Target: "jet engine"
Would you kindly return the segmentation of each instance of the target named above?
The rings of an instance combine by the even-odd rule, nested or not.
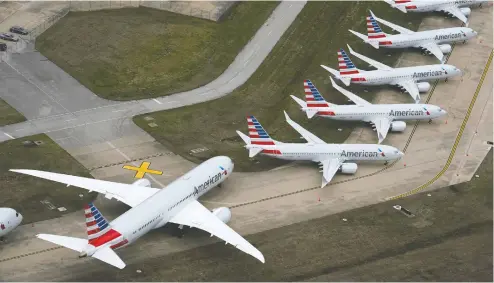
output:
[[[344,174],[354,174],[357,170],[358,167],[356,163],[343,163],[340,167],[338,171]]]
[[[231,220],[231,212],[229,208],[225,207],[222,207],[212,210],[213,215],[214,215],[222,221],[222,222],[226,224],[227,223]]]
[[[406,128],[406,123],[402,121],[394,121],[396,122],[392,122],[390,126],[390,130],[394,132],[401,132],[405,130]]]
[[[467,7],[463,8],[460,8],[460,11],[467,17],[470,15],[471,11],[471,9]]]
[[[427,92],[430,88],[430,84],[427,82],[421,82],[417,83],[418,90],[421,92]]]
[[[452,49],[451,45],[447,44],[441,44],[443,45],[439,45],[439,47],[443,54],[445,54],[450,53]]]
[[[151,187],[151,184],[149,180],[144,178],[138,180],[133,183],[132,184],[132,185],[139,186],[147,187]]]

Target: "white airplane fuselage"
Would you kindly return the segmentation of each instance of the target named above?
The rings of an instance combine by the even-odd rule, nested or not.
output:
[[[394,147],[384,145],[370,144],[333,144],[281,143],[278,142],[278,144],[271,146],[246,145],[246,149],[262,147],[267,152],[261,152],[260,154],[284,160],[297,161],[312,161],[317,162],[329,159],[342,157],[349,161],[387,161],[397,159],[401,157],[402,153]]]
[[[218,156],[208,160],[193,169],[180,178],[176,180],[163,189],[129,210],[111,222],[112,229],[122,235],[95,248],[89,244],[86,251],[83,251],[82,256],[90,256],[100,247],[119,245],[113,249],[121,248],[128,245],[141,237],[151,230],[162,227],[184,207],[190,202],[197,199],[204,194],[224,181],[231,174],[233,167],[233,163],[230,158],[223,156]],[[220,166],[227,170],[221,171]]]
[[[461,71],[457,68],[451,65],[441,64],[436,64],[434,65],[417,66],[409,67],[395,68],[391,70],[373,70],[369,71],[359,70],[359,73],[346,75],[340,75],[340,77],[347,78],[351,78],[351,83],[366,85],[384,85],[389,84],[394,85],[396,81],[412,80],[415,81],[429,81],[439,79],[444,79],[455,76],[461,75]]]
[[[478,34],[470,28],[460,27],[454,27],[456,28],[451,28],[432,30],[416,32],[412,34],[400,34],[390,35],[383,38],[372,39],[368,40],[378,42],[380,47],[393,48],[404,48],[415,47],[421,44],[429,42],[433,42],[437,44],[444,44],[467,40],[474,37]],[[440,46],[442,53],[449,53],[451,48],[442,48]]]
[[[16,228],[18,226],[19,226],[23,219],[23,216],[15,210],[11,208],[0,208],[0,238],[6,235]]]
[[[373,118],[380,117],[390,118],[393,120],[427,120],[439,117],[445,114],[446,112],[438,106],[426,104],[374,104],[372,105],[366,105],[362,106],[358,105],[338,105],[330,107],[311,107],[310,110],[318,111],[317,117],[318,116],[335,120],[359,121],[370,122]],[[302,110],[309,110],[306,108]]]
[[[397,4],[405,7],[407,12],[428,12],[435,11],[440,8],[448,5],[455,6],[460,8],[464,7],[468,7],[474,5],[478,5],[489,2],[488,0],[430,0],[413,0],[413,1],[401,4]],[[467,16],[469,15],[469,12],[462,12]]]

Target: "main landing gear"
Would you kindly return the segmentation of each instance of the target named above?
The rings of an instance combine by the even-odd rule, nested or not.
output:
[[[184,226],[183,225],[179,225],[174,231],[174,236],[179,237],[177,238],[182,238],[184,236],[185,232]]]

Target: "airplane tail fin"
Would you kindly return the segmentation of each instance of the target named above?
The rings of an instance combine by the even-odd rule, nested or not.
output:
[[[304,88],[306,104],[307,108],[306,107],[306,112],[309,119],[311,118],[318,113],[317,107],[318,108],[335,106],[332,104],[327,102],[322,96],[313,83],[309,80],[304,80]]]
[[[341,49],[337,52],[338,56],[339,70],[339,74],[340,76],[344,75],[355,74],[359,73],[359,71],[353,63],[343,48],[339,48]]]
[[[263,146],[274,146],[279,143],[271,138],[259,122],[254,116],[250,115],[247,118],[248,127],[249,131],[249,135],[248,137],[243,134],[239,134],[244,141],[249,140],[249,157],[251,158],[263,151],[267,153],[277,153],[280,151],[270,149],[266,150]]]
[[[384,38],[387,36],[386,35],[382,30],[377,22],[371,13],[366,19],[367,21],[367,25],[368,39],[373,39]]]
[[[100,212],[93,204],[94,203],[90,203],[85,206],[85,214],[87,231],[88,239],[90,243],[100,237],[107,233],[111,230],[111,226],[105,218]]]

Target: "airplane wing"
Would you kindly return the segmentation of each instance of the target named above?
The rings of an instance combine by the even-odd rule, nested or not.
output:
[[[327,159],[320,162],[323,166],[323,178],[322,182],[321,187],[322,188],[328,184],[336,173],[342,164],[343,164],[344,160],[340,158],[335,158],[331,159]]]
[[[405,89],[412,97],[415,101],[415,103],[419,103],[420,101],[420,96],[418,87],[415,81],[411,80],[408,80],[404,81],[399,81],[395,82],[395,84]]]
[[[375,126],[379,141],[378,140],[379,145],[386,137],[389,130],[391,124],[391,120],[387,118],[375,118],[371,119],[372,124]]]
[[[331,82],[333,87],[343,94],[351,100],[357,105],[362,105],[360,106],[367,105],[372,105],[371,103],[363,99],[358,96],[347,90],[342,88],[336,84],[332,78],[330,76],[330,80]]]
[[[287,114],[285,110],[284,112],[286,119],[286,121],[298,132],[305,138],[308,142],[316,144],[326,144],[326,142],[325,142],[313,134],[308,131],[292,120],[290,118]]]
[[[351,54],[364,61],[371,65],[380,70],[393,70],[393,68],[381,63],[369,58],[354,51],[353,50],[348,44],[347,46]]]
[[[104,194],[106,198],[110,199],[113,198],[123,202],[132,207],[137,205],[149,197],[155,194],[159,189],[141,186],[132,185],[100,180],[62,174],[42,171],[22,169],[10,169],[9,171],[28,175],[53,181],[65,184],[68,186],[72,185],[73,186]]]
[[[443,53],[437,44],[433,42],[427,42],[429,43],[419,44],[417,47],[425,49],[432,53],[435,56],[442,62],[443,62],[444,57]]]
[[[206,231],[212,235],[210,237],[215,236],[234,246],[238,249],[256,258],[264,263],[265,261],[264,257],[261,252],[254,247],[246,240],[209,211],[209,210],[197,201],[192,201],[173,217],[170,222],[197,228]]]
[[[449,6],[442,6],[435,10],[440,11],[442,11],[450,14],[456,17],[466,24],[468,24],[468,20],[467,18],[461,11],[457,6],[451,5],[447,5]]]
[[[414,31],[407,29],[392,23],[383,19],[381,19],[377,17],[370,11],[371,14],[375,20],[385,25],[402,34],[411,34],[415,33]]]

